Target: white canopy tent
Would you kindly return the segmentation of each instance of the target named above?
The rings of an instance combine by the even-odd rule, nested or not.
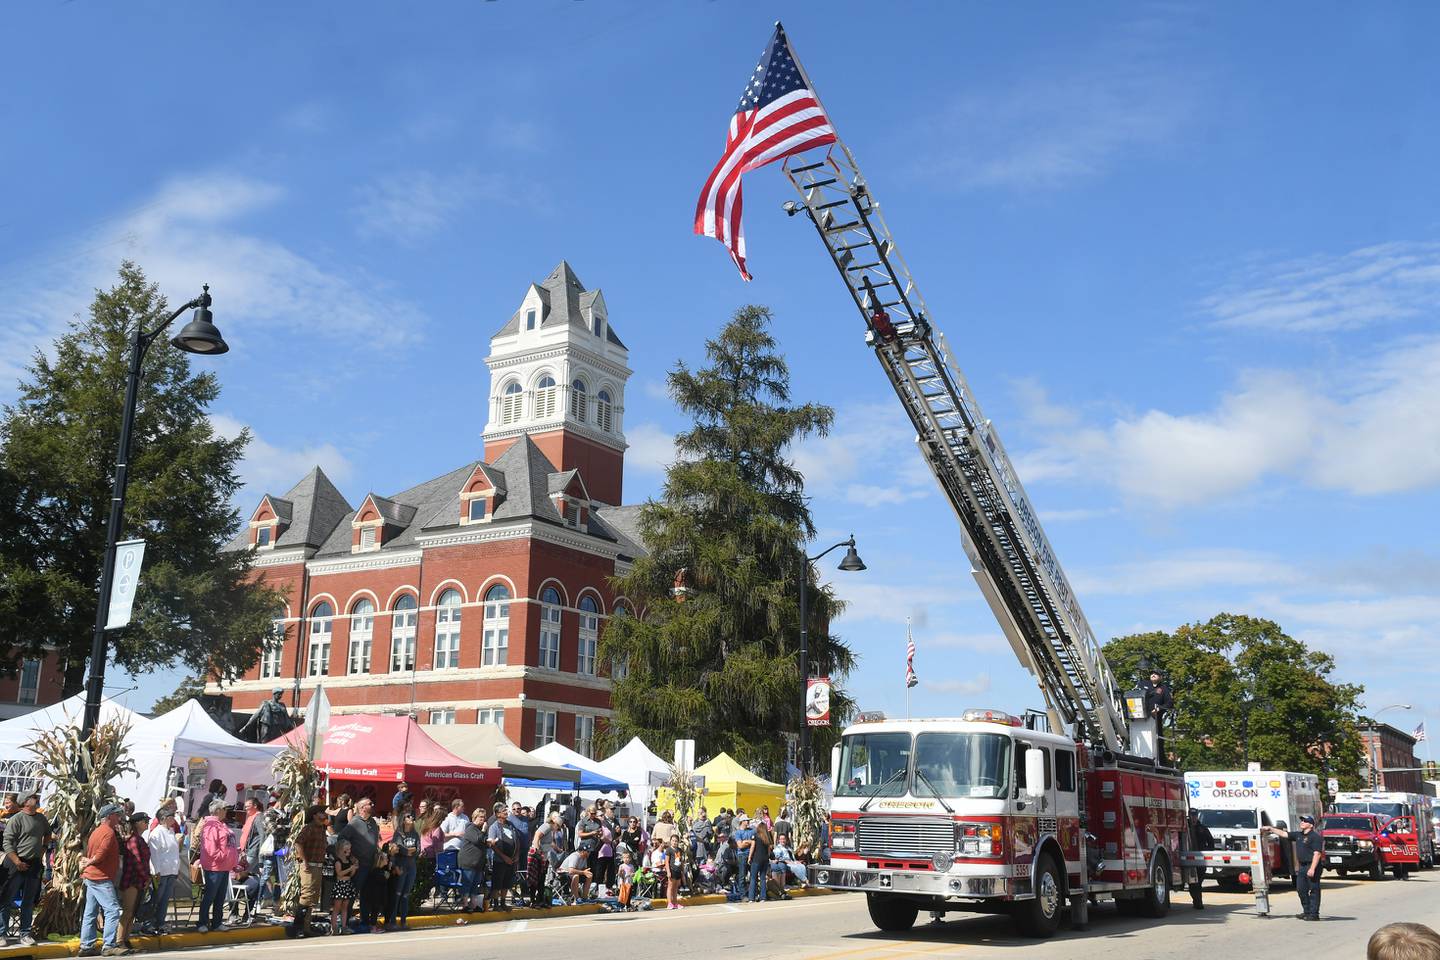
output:
[[[653,753],[638,737],[634,737],[621,750],[595,765],[596,769],[601,773],[630,785],[630,794],[644,807],[652,799],[655,788],[651,786],[650,773],[669,775],[671,765]]]
[[[193,698],[172,711],[147,722],[131,735],[129,747],[138,772],[115,783],[117,794],[131,798],[140,810],[152,813],[167,793],[167,788],[173,783],[186,783],[193,762],[200,785],[187,788],[186,805],[187,813],[213,779],[220,779],[230,791],[226,798],[234,803],[237,784],[269,786],[272,782],[271,764],[284,749],[283,745],[247,743],[226,732]]]
[[[73,724],[79,726],[84,713],[85,693],[81,692],[55,704],[0,722],[0,789],[25,794],[42,788],[38,778],[38,761],[26,747],[35,741],[39,734]],[[120,717],[129,723],[132,737],[152,721],[111,699],[102,699],[99,721],[103,724]]]

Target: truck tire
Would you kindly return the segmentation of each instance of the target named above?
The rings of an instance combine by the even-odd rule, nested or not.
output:
[[[1335,871],[1340,878],[1346,878],[1348,875],[1348,870],[1344,868],[1339,868]]]
[[[918,915],[918,905],[899,897],[867,893],[867,907],[872,921],[878,929],[889,932],[904,932],[912,928]]]
[[[1381,857],[1377,854],[1369,869],[1369,879],[1373,881],[1380,881],[1385,879],[1385,865]]]
[[[1053,857],[1047,854],[1042,857],[1037,873],[1033,898],[1015,902],[1012,908],[1012,917],[1019,933],[1023,936],[1037,938],[1050,938],[1059,927],[1065,894],[1063,879]]]
[[[1169,911],[1171,896],[1171,876],[1168,858],[1162,853],[1157,853],[1153,859],[1150,870],[1150,883],[1144,895],[1140,900],[1139,913],[1150,918],[1161,918]]]

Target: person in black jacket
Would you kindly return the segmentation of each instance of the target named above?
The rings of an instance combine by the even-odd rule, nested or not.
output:
[[[483,900],[487,886],[489,846],[487,817],[483,807],[478,807],[472,812],[470,823],[464,828],[457,854],[457,864],[461,871],[464,884],[462,891],[461,909],[484,910]]]

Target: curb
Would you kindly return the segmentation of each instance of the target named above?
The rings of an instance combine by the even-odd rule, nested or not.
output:
[[[266,924],[218,931],[206,934],[180,932],[154,936],[132,935],[137,953],[185,949],[200,947],[286,940],[285,926]],[[546,909],[526,908],[503,912],[428,914],[410,918],[408,930],[435,929],[513,921],[599,914],[603,912],[598,904],[565,905]],[[80,948],[77,937],[62,941],[41,943],[31,947],[13,946],[0,948],[0,960],[31,958],[35,960],[56,960],[75,956]],[[730,898],[723,894],[709,894],[681,898],[685,906],[718,905],[728,903]],[[791,899],[834,894],[832,890],[814,887],[790,891]]]

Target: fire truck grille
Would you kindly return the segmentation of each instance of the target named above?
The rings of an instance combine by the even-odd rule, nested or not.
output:
[[[857,853],[864,854],[898,857],[930,858],[937,854],[952,854],[955,849],[955,832],[952,820],[918,817],[861,818],[857,832]]]
[[[1352,838],[1339,836],[1324,837],[1324,847],[1326,851],[1343,852],[1348,853],[1353,851],[1355,846],[1355,842]]]

